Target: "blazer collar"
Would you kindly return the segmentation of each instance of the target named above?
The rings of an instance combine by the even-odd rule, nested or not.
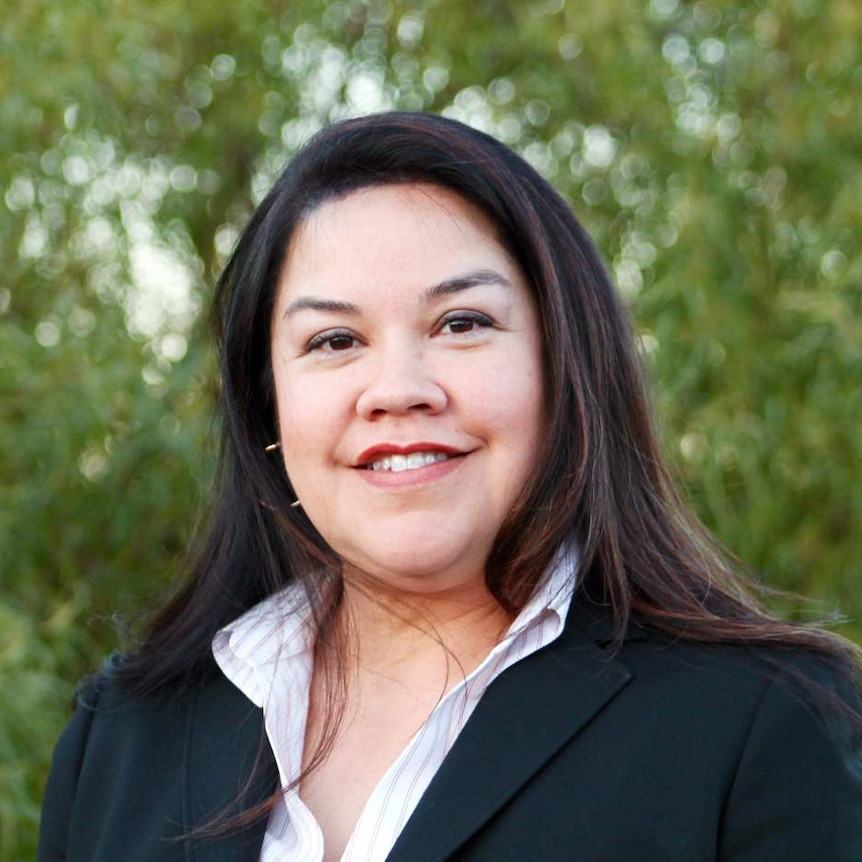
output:
[[[438,862],[447,858],[499,810],[511,797],[628,684],[634,674],[601,646],[613,640],[613,623],[606,607],[592,604],[581,594],[574,597],[563,633],[557,640],[508,669],[489,686],[428,788],[388,856],[386,862]],[[645,638],[645,630],[632,625],[625,640]]]

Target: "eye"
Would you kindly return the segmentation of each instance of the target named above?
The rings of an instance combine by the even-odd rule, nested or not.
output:
[[[457,335],[468,334],[477,330],[492,327],[494,324],[492,319],[482,313],[474,311],[455,311],[447,314],[443,319],[438,330],[440,334],[449,335]]]
[[[307,342],[306,347],[307,352],[321,351],[324,352],[343,352],[351,349],[359,344],[358,339],[350,332],[346,330],[327,330],[316,335]]]

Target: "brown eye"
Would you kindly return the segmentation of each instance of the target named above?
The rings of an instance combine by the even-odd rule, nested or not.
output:
[[[351,336],[343,335],[337,335],[328,339],[327,341],[329,348],[334,351],[341,351],[351,348],[354,344],[354,340]]]
[[[477,312],[457,312],[449,315],[443,320],[440,329],[441,334],[455,335],[468,334],[474,331],[493,326],[493,321],[485,315]]]
[[[462,318],[448,321],[449,331],[456,334],[470,331],[473,329],[475,320]]]
[[[357,338],[349,331],[334,330],[328,330],[315,335],[307,344],[305,349],[309,352],[341,352],[349,350],[356,346],[359,342]]]

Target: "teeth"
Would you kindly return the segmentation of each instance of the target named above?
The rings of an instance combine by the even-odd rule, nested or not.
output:
[[[370,462],[369,469],[396,472],[419,469],[425,466],[447,459],[448,455],[441,452],[416,452],[406,455],[395,454]]]

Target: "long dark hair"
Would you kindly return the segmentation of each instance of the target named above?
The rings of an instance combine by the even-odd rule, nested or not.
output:
[[[330,631],[339,599],[339,561],[302,511],[290,507],[294,496],[280,458],[266,454],[265,446],[278,438],[270,353],[270,327],[278,280],[292,235],[319,203],[371,185],[422,182],[450,189],[485,212],[534,291],[543,327],[545,372],[550,414],[545,449],[519,504],[500,529],[486,567],[487,586],[505,610],[516,613],[562,543],[574,536],[580,551],[579,595],[610,607],[620,638],[633,614],[640,622],[687,640],[804,648],[852,667],[855,647],[824,630],[781,622],[760,609],[746,581],[682,505],[662,461],[630,320],[588,235],[558,193],[519,156],[493,138],[450,119],[428,114],[395,112],[342,121],[320,132],[295,155],[251,218],[219,282],[213,317],[220,360],[222,438],[215,509],[184,584],[150,623],[139,649],[123,666],[121,676],[130,693],[176,693],[217,673],[210,651],[213,633],[263,598],[298,580],[309,587],[322,638]]]

